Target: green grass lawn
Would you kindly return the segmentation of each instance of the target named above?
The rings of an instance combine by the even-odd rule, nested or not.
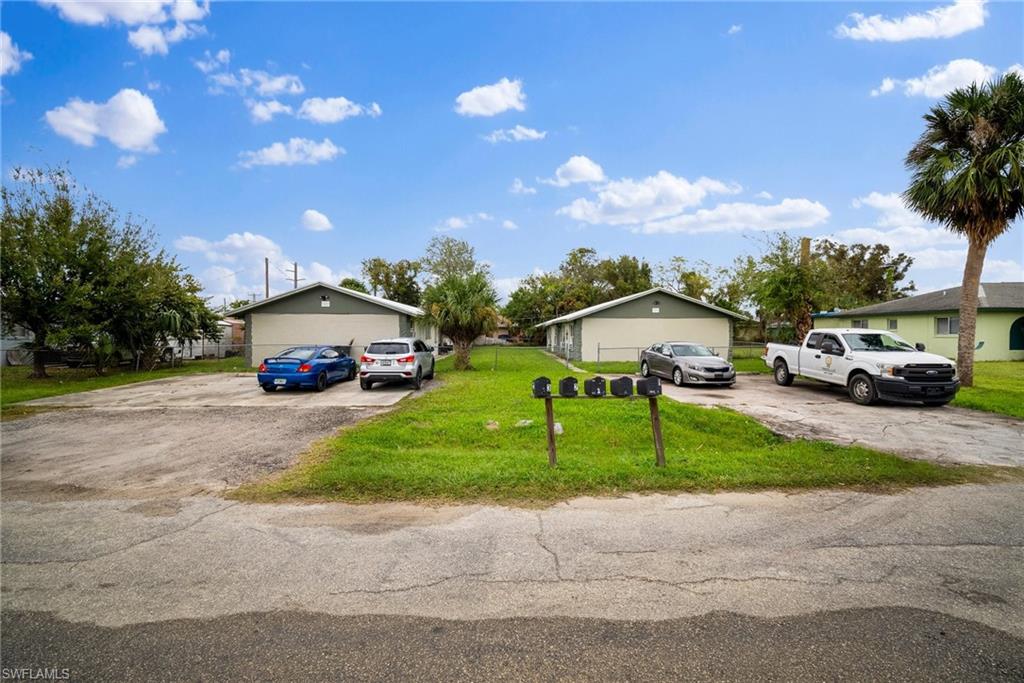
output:
[[[0,367],[0,405],[7,406],[28,400],[116,386],[184,374],[211,372],[228,372],[249,370],[244,358],[235,357],[216,360],[185,361],[182,366],[157,368],[151,371],[136,371],[125,368],[109,368],[104,376],[97,376],[93,368],[48,368],[49,377],[45,379],[30,379],[31,367]]]
[[[622,374],[637,374],[639,370],[638,362],[628,361],[604,361],[600,362],[588,361],[576,361],[572,364],[591,373],[600,373],[606,376],[610,376]],[[735,358],[733,362],[737,372],[770,373],[770,370],[760,358]]]
[[[448,501],[548,502],[580,495],[614,495],[626,492],[855,486],[881,487],[962,482],[977,477],[977,469],[940,467],[923,461],[910,461],[862,448],[843,447],[821,442],[783,440],[750,418],[725,409],[708,409],[660,399],[668,467],[655,468],[647,400],[569,398],[555,401],[555,417],[566,430],[558,439],[558,468],[547,468],[543,401],[530,398],[531,380],[543,374],[555,380],[566,375],[565,367],[538,351],[503,351],[496,368],[455,374],[447,360],[438,365],[442,386],[400,404],[398,408],[319,443],[293,469],[237,490],[233,496],[248,500],[321,499],[361,502],[409,500]],[[475,353],[479,367],[490,367],[494,350]],[[518,420],[532,420],[530,427],[514,427]],[[485,428],[490,420],[500,423],[497,431]]]
[[[1024,361],[990,361],[974,363],[974,386],[961,388],[952,405],[1002,414],[1024,419]]]

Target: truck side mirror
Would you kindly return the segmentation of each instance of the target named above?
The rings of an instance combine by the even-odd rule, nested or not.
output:
[[[821,343],[820,350],[825,353],[830,354],[834,353],[835,349],[833,342],[830,340],[826,340]]]
[[[915,344],[915,349],[919,352],[923,352],[927,349],[926,348],[924,343],[919,342]]]

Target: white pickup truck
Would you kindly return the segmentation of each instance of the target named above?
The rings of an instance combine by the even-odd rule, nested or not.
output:
[[[945,357],[925,352],[924,344],[913,345],[891,332],[857,328],[812,329],[801,346],[772,343],[766,345],[762,358],[772,370],[776,384],[787,387],[798,376],[846,387],[852,400],[861,405],[869,405],[880,399],[895,402],[910,402],[936,406],[946,404],[954,398],[959,388],[955,363]]]

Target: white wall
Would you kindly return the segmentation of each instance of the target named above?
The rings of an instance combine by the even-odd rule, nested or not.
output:
[[[730,321],[724,317],[709,318],[584,318],[582,332],[582,361],[598,361],[598,343],[601,347],[600,360],[637,361],[638,353],[635,347],[646,347],[655,342],[672,341],[688,341],[697,342],[715,348],[724,354],[730,343]],[[612,347],[630,347],[616,350]]]
[[[251,320],[252,365],[258,365],[264,358],[272,356],[288,346],[303,344],[347,345],[355,338],[353,353],[358,353],[373,340],[400,336],[399,314],[268,314],[252,313]]]

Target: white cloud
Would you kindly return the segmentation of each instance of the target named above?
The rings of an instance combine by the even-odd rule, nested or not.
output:
[[[734,24],[729,27],[726,33],[729,35],[735,35],[739,33],[743,30],[743,26],[740,24]]]
[[[444,220],[434,228],[436,232],[447,232],[464,229],[479,221],[485,222],[494,220],[494,216],[485,212],[478,212],[473,214],[469,214],[462,216],[452,216]]]
[[[585,156],[575,155],[556,169],[554,179],[539,179],[541,182],[559,187],[566,187],[575,183],[597,183],[605,180],[604,172],[600,165]]]
[[[506,278],[494,278],[492,283],[498,296],[499,301],[506,302],[512,292],[516,290],[520,285],[522,279],[518,277],[508,277]]]
[[[308,230],[318,232],[331,230],[333,226],[326,215],[314,209],[308,209],[303,212],[301,219],[303,227]]]
[[[242,68],[237,73],[225,72],[212,73],[208,75],[210,84],[209,91],[214,94],[220,94],[229,89],[234,90],[241,94],[245,94],[251,91],[262,97],[269,97],[281,95],[294,95],[301,94],[305,91],[305,87],[300,78],[292,74],[273,75],[265,71]]]
[[[851,204],[854,208],[868,207],[877,210],[880,214],[875,224],[881,227],[908,226],[922,225],[924,221],[920,215],[908,207],[899,193],[882,193],[874,191],[865,196],[854,199]]]
[[[905,252],[933,245],[954,244],[961,244],[964,240],[948,230],[937,227],[932,228],[921,226],[901,226],[886,230],[872,227],[846,229],[836,232],[834,236],[839,241],[850,244],[854,243],[869,244],[885,244],[895,251],[901,251]]]
[[[906,96],[925,96],[931,98],[938,98],[955,89],[975,83],[981,83],[991,80],[997,72],[996,68],[971,59],[955,59],[946,64],[933,67],[922,76],[903,80],[889,77],[884,78],[879,87],[870,91],[873,97],[894,91],[898,85]]]
[[[476,87],[457,96],[456,100],[455,111],[464,116],[493,116],[511,109],[522,111],[526,109],[522,80],[510,80],[506,77],[494,84]]]
[[[251,168],[255,166],[302,165],[312,165],[332,160],[338,156],[345,153],[344,149],[336,146],[330,139],[325,138],[320,142],[304,138],[292,137],[287,143],[276,142],[269,146],[255,151],[244,151],[240,153],[239,165],[244,168]]]
[[[502,222],[502,228],[509,230],[518,230],[519,226],[514,221],[507,219]]]
[[[138,152],[156,152],[155,138],[167,130],[165,124],[159,117],[151,98],[134,89],[123,89],[104,103],[87,102],[77,98],[70,99],[65,105],[46,112],[45,119],[54,131],[80,145],[93,146],[97,137],[107,138],[120,149]]]
[[[220,70],[230,62],[231,54],[229,50],[225,49],[221,49],[216,54],[212,54],[209,50],[205,51],[203,59],[193,60],[193,63],[202,73],[207,74]]]
[[[23,63],[32,59],[33,55],[25,50],[21,50],[13,41],[8,33],[0,30],[0,76],[5,76],[14,74],[19,71]]]
[[[292,108],[276,100],[261,101],[257,100],[246,100],[246,105],[254,122],[260,123],[269,122],[278,114],[292,114]]]
[[[802,198],[796,199],[787,198],[775,205],[764,205],[745,203],[723,203],[711,209],[702,209],[690,214],[684,214],[644,224],[635,230],[646,234],[661,233],[701,233],[752,230],[781,230],[813,227],[826,221],[831,216],[826,207],[818,202]]]
[[[755,196],[755,198],[767,200],[773,199],[773,195],[766,191],[759,191]]]
[[[654,175],[638,181],[630,178],[625,178],[607,183],[598,189],[596,199],[578,198],[569,205],[559,209],[557,213],[591,224],[624,225],[635,225],[680,214],[684,209],[699,205],[708,194],[733,194],[740,191],[740,187],[717,180],[703,177],[692,183],[685,178],[677,177],[666,171],[660,171]]]
[[[117,168],[124,169],[130,168],[136,164],[138,160],[137,156],[133,154],[123,155],[119,157],[116,163]]]
[[[1013,73],[1022,79],[1024,79],[1024,65],[1017,63],[1012,65],[1006,70],[1005,74]]]
[[[542,140],[547,136],[547,131],[540,131],[521,125],[517,125],[513,128],[507,129],[498,129],[482,138],[493,144],[500,142],[517,142]]]
[[[520,178],[516,177],[509,189],[510,193],[514,194],[531,195],[537,192],[536,188],[525,185]]]
[[[306,99],[302,104],[297,114],[298,117],[319,123],[335,123],[351,117],[362,116],[379,117],[382,112],[381,108],[375,101],[368,106],[355,103],[344,97],[323,98],[318,97]]]
[[[987,13],[984,0],[957,0],[951,5],[938,7],[922,13],[910,14],[897,18],[888,18],[878,14],[869,16],[858,13],[851,14],[846,22],[836,28],[837,37],[858,40],[896,42],[917,39],[948,38],[983,26]]]
[[[983,269],[983,278],[987,281],[1000,281],[1019,282],[1024,281],[1024,267],[1021,263],[1011,259],[999,260],[1001,259],[987,259]]]
[[[206,33],[205,27],[198,23],[210,14],[209,0],[200,4],[192,0],[132,0],[128,1],[108,0],[40,0],[41,5],[55,7],[63,19],[75,23],[96,26],[115,24],[139,27],[128,33],[128,42],[145,55],[168,54],[170,45]]]

